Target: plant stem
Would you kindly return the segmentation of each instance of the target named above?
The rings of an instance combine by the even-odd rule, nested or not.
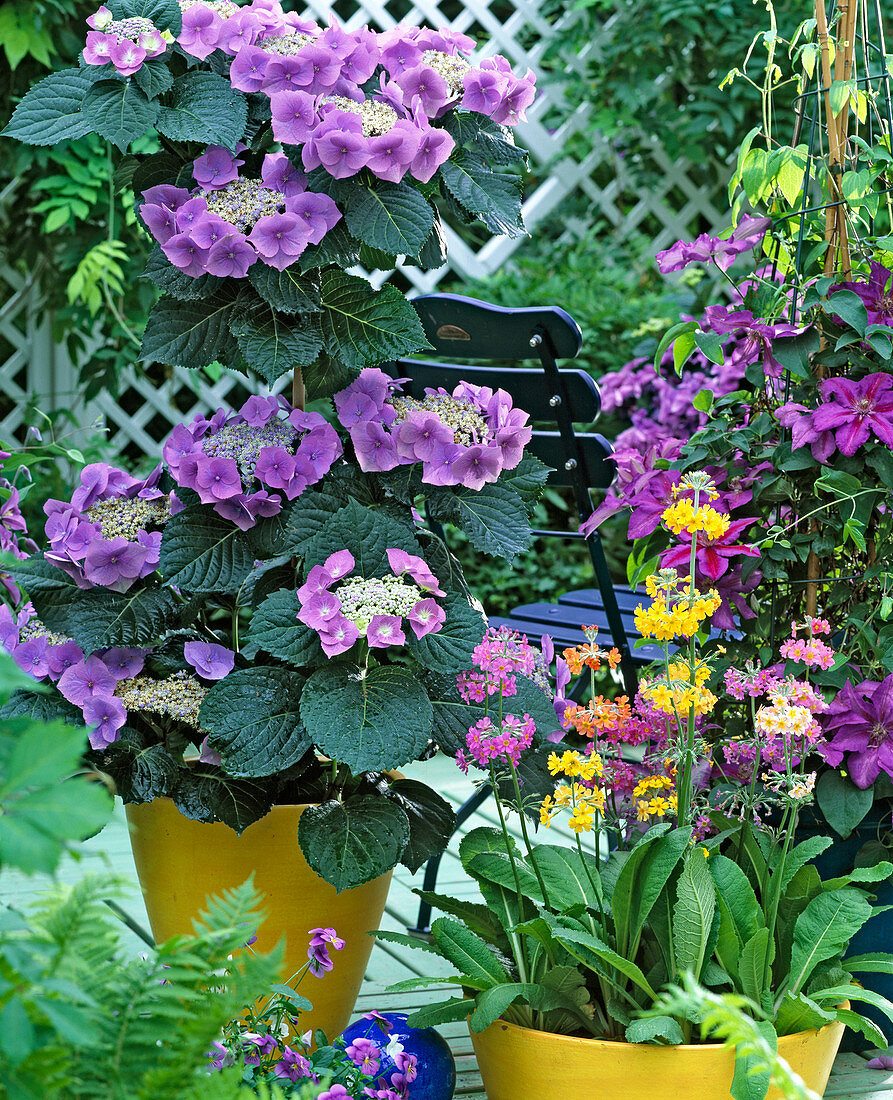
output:
[[[524,900],[517,868],[512,849],[513,843],[508,831],[506,824],[505,816],[498,790],[498,783],[494,766],[491,760],[490,765],[490,779],[502,831],[515,882],[518,901],[518,913],[520,917],[523,912],[523,906]],[[522,943],[516,932],[511,929],[506,929],[512,946],[521,981],[527,982],[527,966]]]
[[[238,653],[240,648],[239,619],[240,606],[237,600],[234,600],[231,619],[231,624],[232,642],[234,651]]]
[[[535,856],[529,837],[517,772],[513,761],[509,758],[509,763],[517,807],[517,811],[519,814],[522,833],[526,849],[538,881],[542,893],[545,906],[551,909],[547,889]]]

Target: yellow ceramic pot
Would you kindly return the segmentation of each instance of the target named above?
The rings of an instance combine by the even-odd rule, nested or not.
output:
[[[344,950],[331,952],[335,968],[320,979],[308,974],[299,991],[314,1003],[312,1012],[301,1014],[302,1027],[322,1028],[331,1039],[347,1027],[375,939],[366,933],[379,927],[391,880],[391,871],[366,884],[336,894],[335,888],[317,876],[306,863],[297,841],[298,821],[305,805],[276,806],[240,836],[223,823],[203,824],[183,817],[170,799],[160,798],[147,803],[126,806],[134,859],[153,935],[158,943],[192,930],[193,919],[204,909],[207,896],[243,884],[252,873],[267,916],[257,931],[256,951],[271,950],[284,934],[286,945],[282,978],[284,982],[306,962],[310,928],[333,927],[346,942]]]
[[[734,1053],[715,1044],[685,1045],[670,1047],[570,1037],[526,1029],[500,1020],[479,1034],[471,1036],[488,1100],[521,1100],[525,1097],[537,1098],[591,1095],[618,1100],[728,1100],[734,1071]],[[778,1052],[816,1093],[823,1095],[845,1025],[833,1023],[817,1031],[803,1032],[779,1038]],[[780,1100],[782,1094],[773,1089],[766,1100]]]

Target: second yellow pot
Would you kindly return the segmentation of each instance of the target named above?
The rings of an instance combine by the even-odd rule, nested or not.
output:
[[[317,927],[334,927],[347,944],[342,951],[330,951],[335,968],[319,979],[307,974],[299,991],[313,1003],[313,1011],[301,1015],[301,1028],[322,1028],[331,1040],[348,1024],[375,940],[367,933],[379,927],[389,888],[391,873],[339,894],[309,867],[298,845],[297,832],[303,805],[275,806],[270,813],[247,828],[241,836],[222,823],[205,824],[184,818],[170,799],[160,798],[148,803],[126,806],[134,859],[153,935],[159,943],[176,934],[192,933],[192,922],[205,907],[208,895],[241,885],[253,872],[255,888],[264,895],[263,907],[268,915],[257,931],[256,951],[270,950],[284,934],[286,942],[283,982],[306,962],[309,931]]]

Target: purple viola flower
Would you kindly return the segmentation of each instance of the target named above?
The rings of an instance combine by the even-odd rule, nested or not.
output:
[[[238,169],[244,162],[243,158],[238,158],[222,145],[210,145],[202,155],[193,161],[193,177],[204,189],[215,189],[235,180],[239,175]]]
[[[377,648],[385,648],[392,645],[405,645],[406,637],[402,627],[402,619],[398,616],[383,614],[372,616],[366,631],[366,639],[370,647]]]
[[[57,685],[66,700],[81,708],[90,697],[112,697],[117,681],[107,668],[102,660],[95,656],[90,656],[80,663],[71,666],[62,673]]]
[[[98,539],[90,545],[84,560],[84,573],[88,581],[95,585],[125,591],[139,577],[146,562],[147,549],[120,536],[110,539]]]
[[[222,457],[207,458],[198,462],[195,477],[195,488],[202,503],[216,503],[238,495],[243,491],[237,464],[234,459]]]
[[[837,446],[843,455],[851,456],[866,443],[872,434],[888,447],[893,448],[893,377],[884,373],[877,373],[858,380],[837,377],[823,380],[819,386],[823,401],[812,415],[812,426],[815,432],[833,432]]]
[[[89,742],[93,749],[102,749],[118,739],[118,733],[126,721],[127,711],[119,699],[107,696],[91,696],[81,705],[85,724],[90,727]]]
[[[434,599],[428,598],[417,602],[411,609],[408,616],[410,626],[418,639],[420,639],[429,633],[439,631],[445,621],[446,615],[444,610]]]
[[[296,215],[288,213],[264,215],[256,221],[248,239],[266,264],[281,271],[296,261],[306,248],[308,241],[303,223]]]
[[[826,714],[820,717],[827,743],[819,750],[833,768],[841,764],[846,753],[845,765],[855,784],[862,789],[870,787],[882,770],[893,778],[893,673],[880,682],[864,682],[856,686],[848,681],[835,697]]]
[[[304,191],[287,200],[287,213],[295,215],[304,223],[304,231],[308,244],[317,245],[326,234],[331,229],[341,220],[342,215],[333,199],[326,195],[318,193]]]
[[[220,15],[204,3],[195,3],[188,6],[182,13],[182,29],[176,40],[185,52],[201,60],[205,60],[218,46],[220,35],[224,27],[224,21]]]
[[[333,964],[328,951],[329,945],[336,950],[344,949],[345,943],[344,939],[338,937],[334,928],[314,928],[308,933],[311,937],[308,947],[309,970],[317,977],[322,977],[325,972],[332,970]]]
[[[196,279],[206,273],[206,264],[208,257],[208,250],[200,248],[198,244],[192,239],[189,233],[179,232],[161,244],[162,250],[170,262],[182,272]]]
[[[49,644],[46,637],[34,637],[16,645],[12,652],[13,659],[22,670],[37,680],[41,680],[48,675],[50,670],[49,657]]]
[[[235,662],[235,655],[233,651],[221,645],[200,640],[184,643],[184,658],[202,678],[215,681],[223,679],[233,670]]]
[[[234,1064],[234,1059],[232,1054],[221,1042],[214,1040],[211,1045],[212,1049],[205,1053],[209,1060],[211,1068],[219,1071]]]
[[[242,48],[235,57],[230,68],[230,81],[233,87],[248,93],[254,93],[260,91],[264,84],[268,65],[271,60],[271,55],[258,46],[249,45]]]
[[[50,646],[47,657],[49,678],[54,681],[58,680],[65,670],[74,665],[84,661],[84,652],[74,641],[69,641],[60,645]]]
[[[274,1067],[273,1071],[275,1076],[288,1079],[293,1082],[306,1078],[312,1077],[313,1071],[309,1061],[301,1054],[292,1050],[284,1044],[281,1048],[281,1057]]]
[[[866,282],[846,282],[831,288],[830,295],[839,290],[849,290],[857,294],[865,304],[868,315],[868,323],[893,326],[893,272],[877,262],[871,262],[869,278]]]
[[[272,125],[274,137],[280,142],[288,144],[302,145],[310,139],[318,122],[315,98],[304,91],[280,92],[271,97]]]
[[[210,274],[221,277],[244,278],[248,270],[258,259],[256,252],[249,245],[245,236],[240,233],[228,233],[210,248],[205,265],[206,271]]]
[[[371,1039],[359,1037],[350,1045],[346,1047],[345,1054],[364,1074],[371,1077],[376,1075],[379,1071],[381,1055],[381,1051],[378,1045]]]
[[[350,434],[358,464],[363,472],[382,472],[393,469],[401,463],[394,438],[381,423],[371,420],[355,424]]]
[[[131,678],[139,674],[143,667],[149,650],[144,648],[116,646],[108,649],[101,655],[103,663],[114,678],[118,680]]]

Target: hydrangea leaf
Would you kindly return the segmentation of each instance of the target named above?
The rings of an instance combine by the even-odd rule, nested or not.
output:
[[[306,490],[293,502],[283,534],[281,550],[303,554],[307,544],[323,531],[332,518],[347,502],[347,495],[328,477],[317,486]]]
[[[446,611],[446,619],[439,631],[428,633],[418,640],[408,626],[406,630],[407,648],[423,667],[436,673],[455,674],[471,667],[473,650],[482,640],[487,627],[483,614],[471,605],[465,597],[456,593],[448,593],[446,597],[436,598]]]
[[[296,764],[312,746],[299,718],[300,680],[292,670],[273,666],[235,670],[212,686],[205,697],[200,710],[200,725],[210,734],[209,745],[221,754],[225,771],[235,778],[254,778],[277,774]]]
[[[155,99],[169,90],[173,84],[173,77],[168,67],[162,59],[153,61],[146,61],[133,76],[133,80],[139,86],[149,99]]]
[[[410,528],[391,519],[380,510],[365,507],[351,499],[348,504],[328,516],[323,526],[304,549],[305,569],[321,563],[334,551],[349,549],[355,558],[354,575],[366,578],[390,573],[386,550],[390,548],[403,550],[416,555],[420,555],[421,549]]]
[[[235,299],[231,292],[221,292],[200,300],[186,302],[163,298],[156,303],[149,316],[143,338],[140,358],[171,365],[193,368],[204,367],[217,360],[226,364],[238,358],[238,346],[229,331],[228,324],[233,312]]]
[[[146,190],[159,184],[169,184],[190,189],[195,186],[191,162],[185,162],[178,157],[166,151],[162,151],[145,158],[141,158],[133,173],[131,185],[138,201]]]
[[[171,794],[178,782],[181,764],[163,745],[155,743],[152,735],[146,735],[126,726],[119,732],[119,738],[100,753],[100,767],[114,780],[117,792],[125,803],[140,803]]]
[[[403,809],[396,803],[378,795],[362,794],[308,808],[301,814],[298,827],[298,841],[307,862],[318,875],[335,887],[337,892],[375,879],[395,866],[409,841],[409,821]]]
[[[82,109],[84,117],[94,131],[114,144],[123,152],[133,141],[142,136],[155,122],[159,113],[159,103],[148,99],[144,93],[133,81],[101,80],[91,85],[84,96]]]
[[[322,348],[322,340],[313,317],[302,319],[290,318],[277,312],[266,303],[260,302],[257,308],[231,315],[230,328],[247,363],[271,386],[286,372],[313,362]]]
[[[460,148],[439,169],[444,185],[452,197],[463,207],[477,216],[487,229],[494,233],[517,237],[524,232],[521,216],[521,195],[519,182],[516,178],[494,173],[479,154]]]
[[[529,547],[532,535],[525,505],[520,496],[513,490],[503,485],[497,483],[484,485],[481,490],[461,489],[454,494],[457,508],[457,524],[464,530],[472,544],[482,552],[512,560],[516,555]]]
[[[307,272],[334,264],[342,268],[350,267],[359,261],[360,244],[349,233],[343,221],[339,221],[333,228],[329,230],[318,245],[308,247],[302,254],[299,260],[300,271]],[[325,192],[324,188],[315,185],[311,182],[310,189],[317,192]]]
[[[6,570],[26,589],[40,619],[49,630],[75,639],[87,655],[100,648],[118,645],[144,645],[151,642],[178,616],[178,604],[172,593],[159,587],[139,583],[126,592],[120,593],[99,587],[84,590],[78,587],[73,579],[40,556],[36,555]]]
[[[267,785],[244,779],[234,779],[215,769],[204,770],[199,766],[189,769],[181,769],[177,784],[170,796],[182,815],[190,819],[205,822],[221,821],[240,835],[247,827],[267,814],[272,806],[272,799]]]
[[[296,592],[290,589],[274,592],[263,601],[253,615],[242,651],[247,655],[262,651],[298,667],[305,666],[311,659],[322,655],[317,633],[298,620],[297,615],[300,605]]]
[[[525,454],[517,467],[513,470],[504,472],[500,475],[499,484],[511,489],[518,494],[529,508],[538,500],[553,469],[535,456]]]
[[[417,259],[418,266],[423,270],[433,270],[443,266],[447,260],[447,243],[442,222],[439,216],[435,211],[434,223],[431,232],[419,251]]]
[[[329,397],[344,388],[357,377],[357,371],[350,368],[336,358],[322,351],[313,362],[302,368],[302,374],[308,401]]]
[[[32,145],[53,145],[59,142],[81,137],[91,132],[92,124],[81,111],[84,98],[92,83],[91,79],[79,69],[72,68],[53,73],[31,87],[15,110],[9,123],[2,132],[2,136],[13,138]]]
[[[123,19],[137,17],[149,19],[160,30],[168,29],[175,35],[179,34],[182,27],[181,10],[176,0],[109,0],[108,7],[115,19]]]
[[[193,594],[236,593],[254,567],[255,557],[249,539],[231,522],[217,515],[210,506],[190,505],[168,521],[163,535],[158,568],[167,584]]]
[[[466,704],[458,692],[455,676],[433,674],[426,671],[421,674],[421,680],[425,687],[433,708],[433,719],[432,736],[444,753],[453,757],[460,748],[465,749],[467,732],[472,725],[485,715],[484,705]]]
[[[247,119],[247,102],[244,95],[232,87],[227,79],[215,73],[192,70],[177,79],[158,115],[157,129],[167,137],[179,141],[189,141],[222,145],[232,151],[243,136]]]
[[[375,666],[360,678],[346,665],[331,665],[315,671],[307,681],[301,700],[301,716],[307,730],[318,749],[328,756],[344,763],[354,772],[385,770],[398,767],[418,757],[427,746],[433,724],[433,709],[424,688],[410,671],[397,665]]]
[[[375,366],[386,360],[393,359],[430,347],[425,337],[419,318],[411,304],[396,287],[388,285],[376,292],[366,280],[330,267],[321,273],[322,315],[322,332],[326,349],[349,367]]]
[[[321,307],[319,289],[317,285],[308,278],[302,276],[294,266],[279,271],[259,261],[251,267],[248,274],[248,280],[262,298],[275,309],[290,314],[317,312]]]
[[[416,780],[398,779],[389,785],[387,793],[407,814],[410,827],[409,841],[399,860],[413,874],[429,859],[441,853],[445,848],[455,828],[456,818],[452,806],[429,786]]]
[[[0,721],[18,717],[28,717],[41,722],[47,722],[60,720],[70,725],[83,726],[83,718],[80,710],[68,701],[57,691],[50,693],[26,690],[16,690],[0,709]]]
[[[363,186],[353,189],[345,204],[344,217],[353,236],[370,246],[393,256],[401,254],[409,256],[417,255],[431,232],[434,224],[434,214],[430,205],[416,189],[407,183],[384,183],[373,187]]]
[[[191,301],[208,297],[219,289],[222,282],[220,278],[207,274],[195,278],[186,274],[173,266],[164,254],[157,243],[148,256],[143,276],[149,278],[162,292],[182,301]]]

